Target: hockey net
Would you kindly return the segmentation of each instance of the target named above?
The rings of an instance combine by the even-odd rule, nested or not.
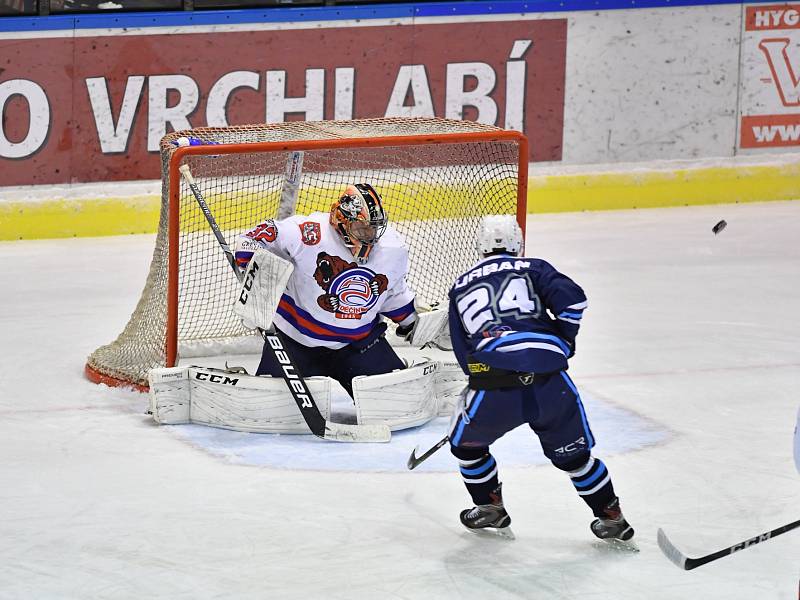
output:
[[[99,348],[88,357],[85,373],[93,382],[147,389],[147,372],[156,367],[175,365],[180,357],[225,354],[229,346],[245,344],[257,352],[261,341],[242,326],[232,307],[239,285],[202,213],[177,167],[187,163],[225,237],[231,245],[237,236],[266,219],[328,210],[349,183],[368,182],[381,194],[391,223],[408,241],[410,259],[408,281],[421,303],[431,304],[443,301],[455,278],[477,260],[475,234],[478,221],[485,214],[515,214],[524,229],[528,155],[527,140],[522,134],[472,122],[432,118],[386,118],[345,121],[295,122],[221,128],[201,128],[168,134],[161,142],[162,176],[162,206],[153,257],[144,290],[126,327],[114,342]],[[182,137],[202,141],[202,145],[176,146]]]

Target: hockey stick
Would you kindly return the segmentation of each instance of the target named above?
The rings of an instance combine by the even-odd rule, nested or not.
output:
[[[695,558],[689,558],[677,549],[660,527],[657,533],[657,541],[660,548],[667,558],[678,567],[685,570],[690,570],[742,550],[796,528],[800,526],[799,520],[748,539],[729,547],[707,555]]]
[[[318,407],[307,385],[284,346],[275,327],[271,326],[268,330],[260,330],[267,345],[282,368],[282,376],[307,425],[312,433],[321,439],[348,442],[388,442],[392,436],[388,426],[382,424],[366,425],[341,424],[325,420]],[[209,207],[194,180],[188,165],[179,166],[179,171],[186,180],[192,193],[206,218],[218,242],[237,278],[241,282],[244,276],[236,264],[235,258],[228,245]]]
[[[184,164],[179,167],[179,170],[187,182],[193,195],[197,201],[219,244],[226,258],[240,283],[241,283],[245,274],[239,270],[236,264],[235,258],[206,202],[194,180],[188,165]]]
[[[446,436],[428,450],[418,457],[415,454],[418,449],[418,446],[413,449],[411,454],[408,459],[407,464],[408,469],[412,470],[432,455],[449,441],[449,436]]]

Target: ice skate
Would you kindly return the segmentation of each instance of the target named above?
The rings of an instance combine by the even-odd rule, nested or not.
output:
[[[470,509],[463,510],[460,514],[460,520],[467,529],[476,533],[492,534],[511,539],[516,539],[510,528],[511,519],[504,507],[501,492],[502,483],[490,496],[491,503],[476,506]]]
[[[626,520],[623,515],[619,506],[619,501],[616,497],[612,502],[607,505],[604,510],[606,518],[600,518],[596,519],[591,523],[590,527],[593,533],[599,538],[605,540],[627,542],[633,538],[634,530]]]

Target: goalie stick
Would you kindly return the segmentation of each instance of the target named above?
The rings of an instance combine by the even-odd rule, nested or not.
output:
[[[800,526],[800,520],[798,520],[740,542],[729,547],[707,555],[695,558],[686,557],[669,539],[663,530],[659,528],[657,534],[657,541],[658,545],[667,558],[678,567],[685,570],[690,570],[745,549],[796,528]]]
[[[368,425],[344,424],[327,421],[321,413],[306,383],[285,348],[275,327],[271,326],[268,330],[260,329],[265,341],[282,368],[282,376],[304,420],[313,434],[325,440],[348,442],[388,442],[392,436],[388,426],[382,424]],[[210,226],[237,279],[241,282],[244,275],[236,264],[235,258],[204,198],[195,182],[188,165],[184,164],[178,168],[184,178]]]

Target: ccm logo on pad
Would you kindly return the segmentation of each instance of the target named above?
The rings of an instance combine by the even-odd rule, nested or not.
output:
[[[239,378],[231,378],[227,376],[216,374],[202,372],[198,372],[194,375],[196,379],[204,381],[208,381],[212,383],[216,383],[234,385],[238,384]]]

